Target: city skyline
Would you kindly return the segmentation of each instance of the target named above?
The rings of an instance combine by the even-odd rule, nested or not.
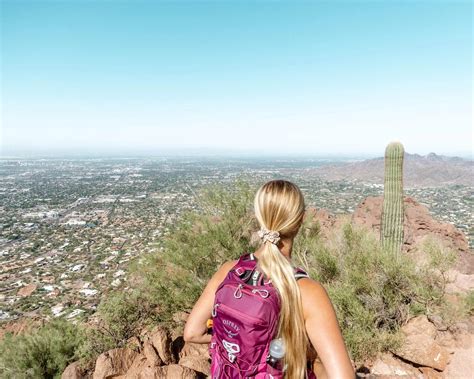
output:
[[[289,155],[350,155],[381,156],[389,141],[400,140],[409,153],[472,156],[472,4],[468,2],[208,2],[162,2],[10,1],[2,1],[2,118],[0,156],[13,155],[17,152],[51,154],[126,154],[134,152],[236,154]]]

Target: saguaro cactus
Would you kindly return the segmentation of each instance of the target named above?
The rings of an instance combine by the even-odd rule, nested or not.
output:
[[[398,142],[392,142],[386,147],[385,154],[384,194],[383,201],[381,221],[381,238],[382,246],[392,253],[397,254],[401,252],[404,235],[404,205],[403,182],[403,169],[404,149],[402,144]]]

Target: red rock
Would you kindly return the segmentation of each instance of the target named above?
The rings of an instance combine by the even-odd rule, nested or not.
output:
[[[195,356],[207,359],[211,358],[210,357],[208,347],[210,345],[206,344],[202,344],[187,342],[186,341],[183,347],[179,353],[179,356],[180,362],[182,358],[191,356]]]
[[[446,292],[451,293],[466,293],[474,290],[474,274],[464,274],[455,270],[451,269],[446,272],[449,282],[446,287]]]
[[[447,350],[436,342],[434,338],[436,334],[436,327],[427,320],[426,316],[419,316],[410,320],[401,330],[406,337],[402,346],[392,352],[398,356],[410,362],[416,363],[418,365],[431,367],[441,371],[445,369],[449,359],[449,354]]]
[[[207,376],[210,376],[210,363],[208,359],[204,357],[198,356],[185,356],[179,360],[179,365],[190,368],[199,373],[201,373]]]
[[[320,235],[325,238],[333,228],[337,222],[337,217],[331,214],[325,209],[317,209],[313,207],[308,207],[305,215],[305,219],[309,220],[309,229],[305,232],[311,235],[313,229],[319,227],[320,229]]]
[[[376,378],[382,378],[394,376],[401,377],[405,376],[412,378],[422,378],[422,374],[414,367],[398,359],[390,354],[385,353],[379,355],[379,356],[371,368],[371,374],[374,374]]]
[[[38,318],[34,319],[27,318],[23,318],[17,321],[12,321],[8,322],[0,327],[0,339],[2,339],[6,333],[10,333],[15,336],[24,333],[28,333],[32,328],[36,328],[44,325],[44,320]]]
[[[139,354],[131,349],[125,348],[116,348],[118,349],[113,349],[102,354],[98,357],[96,361],[95,370],[93,375],[93,379],[108,379],[109,377],[113,377],[125,374],[131,366],[135,359]]]
[[[466,347],[462,348],[455,348],[449,363],[446,368],[443,372],[446,378],[472,378],[472,373],[474,373],[474,348],[473,339],[470,335],[470,345]]]
[[[404,232],[404,244],[403,249],[408,252],[412,250],[421,243],[426,236],[430,235],[438,238],[449,247],[460,253],[462,252],[466,253],[469,249],[466,236],[460,231],[450,224],[435,220],[430,214],[427,208],[420,204],[410,197],[405,197],[404,202],[405,209]],[[365,226],[375,231],[378,236],[380,232],[380,225],[383,197],[368,197],[357,207],[352,216],[352,222],[355,224]]]
[[[143,353],[147,359],[148,363],[152,366],[160,366],[164,363],[153,346],[150,341],[145,341],[143,349]]]
[[[419,367],[420,372],[423,374],[423,378],[426,379],[444,379],[445,377],[442,372],[437,371],[432,368],[428,367]]]
[[[136,351],[140,351],[142,348],[142,341],[137,336],[133,336],[127,340],[127,342],[126,346],[131,349]]]
[[[181,322],[186,322],[189,316],[189,313],[187,312],[181,311],[183,312],[176,312],[172,317],[174,321],[178,323]]]
[[[37,288],[37,285],[32,283],[21,288],[17,293],[17,295],[23,297],[27,297],[31,295]]]
[[[158,374],[159,374],[158,367],[151,365],[145,356],[139,354],[135,359],[127,372],[123,377],[123,379],[154,379],[159,378]]]
[[[85,370],[81,368],[79,362],[74,362],[70,364],[69,364],[64,371],[61,376],[61,379],[87,379],[91,378],[91,375],[85,372]]]
[[[436,337],[436,328],[434,324],[429,321],[426,315],[421,315],[412,318],[401,328],[402,332],[406,335],[424,334],[424,335],[428,336],[433,339]]]
[[[161,379],[196,379],[199,377],[197,372],[189,368],[176,364],[165,366],[158,368],[158,373],[156,378]]]
[[[168,330],[162,327],[157,327],[152,331],[150,340],[154,348],[155,348],[164,364],[167,365],[175,362],[172,352],[171,348],[172,344],[172,340],[170,334]]]

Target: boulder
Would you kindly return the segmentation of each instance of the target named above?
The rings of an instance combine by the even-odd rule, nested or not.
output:
[[[84,369],[82,369],[79,363],[80,362],[74,362],[70,364],[69,364],[64,371],[61,376],[61,379],[90,379],[91,375],[87,373]]]
[[[450,361],[446,368],[443,372],[446,378],[471,378],[468,373],[474,373],[474,349],[472,346],[469,348],[459,348],[455,349],[454,353],[451,357]]]
[[[96,361],[95,370],[93,375],[93,379],[106,379],[112,376],[116,376],[123,375],[128,371],[135,359],[139,354],[133,350],[126,348],[117,348],[106,352],[102,354],[98,357]]]
[[[197,372],[189,368],[176,364],[170,364],[172,365],[164,366],[158,368],[158,372],[156,378],[159,379],[196,379],[200,377]]]
[[[152,365],[144,355],[138,355],[135,359],[131,366],[126,373],[123,378],[126,379],[155,379],[159,378],[159,367]]]
[[[189,368],[193,370],[206,376],[210,376],[210,362],[207,358],[198,356],[186,356],[182,358],[181,358],[179,362],[179,365]]]
[[[453,269],[450,269],[446,272],[448,280],[448,284],[446,286],[446,293],[463,293],[468,292],[474,290],[474,274],[465,274]]]
[[[148,371],[151,366],[147,359],[144,355],[139,355],[135,357],[135,358],[132,364],[127,371],[123,377],[125,379],[145,379],[145,374],[147,375],[146,378],[155,379],[155,375]],[[157,371],[154,367],[152,371]]]
[[[435,341],[436,329],[428,320],[425,316],[419,316],[410,320],[401,330],[405,336],[405,340],[402,346],[392,351],[396,355],[410,362],[423,366],[434,368],[441,371],[445,369],[449,359],[449,352]]]
[[[151,334],[150,340],[153,346],[157,351],[159,356],[165,365],[171,364],[172,363],[176,363],[175,359],[172,353],[172,341],[171,336],[168,330],[160,326],[154,328]]]
[[[208,359],[210,358],[208,346],[210,345],[206,344],[202,344],[187,342],[185,342],[184,345],[179,353],[179,360],[180,360],[185,357],[193,356]]]
[[[159,355],[149,340],[144,343],[143,349],[143,353],[146,358],[148,362],[151,366],[160,366],[164,363],[163,362]]]
[[[434,324],[429,321],[426,315],[422,315],[411,318],[402,328],[402,332],[406,335],[410,335],[423,334],[433,339],[436,337],[436,328]]]
[[[397,376],[397,378],[405,376],[412,378],[421,378],[423,377],[419,370],[412,366],[398,359],[390,354],[385,353],[379,355],[377,359],[371,368],[371,374],[375,377],[386,377]]]
[[[444,374],[438,371],[437,371],[430,367],[419,367],[419,369],[422,374],[424,379],[443,379],[445,378]]]

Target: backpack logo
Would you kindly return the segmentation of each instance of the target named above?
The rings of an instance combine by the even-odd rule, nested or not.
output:
[[[221,322],[223,323],[223,327],[229,338],[234,338],[238,333],[240,329],[238,325],[237,325],[232,321],[225,319]],[[233,329],[233,331],[228,329],[229,328]]]
[[[223,345],[226,350],[228,354],[229,361],[232,363],[233,363],[236,357],[235,354],[239,353],[240,351],[240,347],[238,344],[229,342],[223,339],[222,341]]]

